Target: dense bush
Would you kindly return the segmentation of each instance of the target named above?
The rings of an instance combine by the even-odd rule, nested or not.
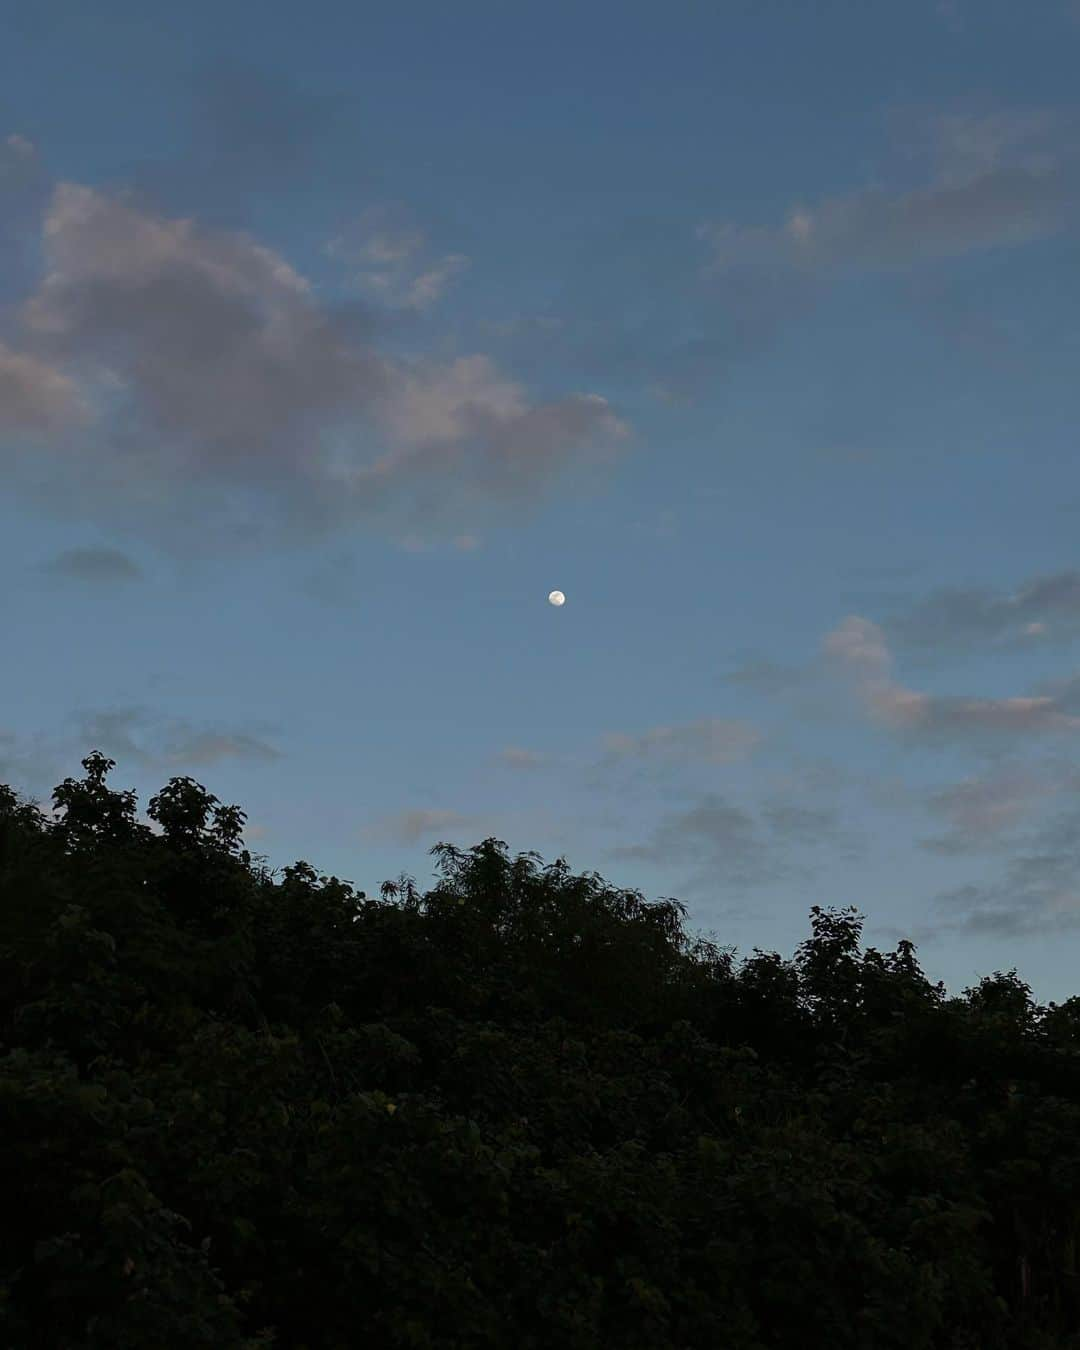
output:
[[[645,900],[487,839],[467,853],[436,845],[440,882],[423,896],[408,876],[384,885],[378,902],[299,861],[278,879],[239,845],[244,816],[189,779],[174,779],[147,806],[161,833],[135,822],[135,796],[105,787],[113,763],[96,752],[54,793],[55,821],[0,786],[0,1168],[0,1344],[13,1350],[349,1350],[369,1344],[435,1350],[705,1350],[902,1350],[1038,1350],[1080,1346],[1076,1245],[1080,1210],[1080,999],[1039,1009],[1013,971],[952,998],[926,981],[906,941],[893,953],[861,952],[858,913],[810,910],[812,934],[789,963],[758,950],[736,970],[729,950],[683,936],[681,904]]]

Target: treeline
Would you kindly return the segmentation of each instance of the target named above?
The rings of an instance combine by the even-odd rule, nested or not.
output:
[[[682,933],[683,906],[616,889],[488,838],[468,853],[437,844],[438,883],[423,896],[405,875],[374,900],[301,860],[278,876],[240,846],[244,817],[189,778],[175,778],[147,804],[160,833],[135,821],[135,795],[105,786],[114,762],[95,752],[54,792],[55,820],[0,786],[0,1344],[7,1350],[345,1350],[373,1346],[442,1350],[1065,1350],[1080,1347],[1080,999],[1040,1009],[1014,973],[992,975],[957,999],[927,982],[907,941],[891,953],[863,950],[858,912],[810,909],[812,933],[789,962],[758,949],[736,969],[731,951]]]

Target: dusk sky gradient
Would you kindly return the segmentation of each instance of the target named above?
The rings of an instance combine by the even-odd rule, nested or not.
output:
[[[910,937],[925,973],[951,993],[1014,966],[1042,1004],[1080,994],[1080,340],[1080,3],[539,3],[75,4],[0,5],[0,780],[49,809],[52,790],[95,748],[118,761],[108,784],[148,798],[179,774],[248,812],[244,843],[276,869],[301,858],[371,894],[404,871],[429,888],[437,840],[467,849],[487,836],[687,908],[685,926],[749,957],[755,946],[789,957],[809,932],[810,905],[855,905],[867,916],[863,942],[886,951]]]

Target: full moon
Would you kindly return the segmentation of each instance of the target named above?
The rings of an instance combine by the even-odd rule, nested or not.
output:
[[[553,590],[548,597],[549,603],[556,607],[561,606],[565,603],[565,595],[560,590]]]

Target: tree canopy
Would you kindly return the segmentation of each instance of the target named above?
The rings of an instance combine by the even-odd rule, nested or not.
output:
[[[278,875],[241,846],[244,815],[189,778],[173,778],[147,805],[158,832],[135,821],[136,796],[105,785],[114,763],[96,751],[54,793],[55,819],[0,785],[0,1168],[0,1343],[12,1350],[346,1350],[371,1344],[427,1350],[782,1350],[1080,1350],[1080,997],[1038,1008],[1015,970],[995,973],[954,999],[924,977],[909,941],[890,953],[864,949],[858,911],[810,908],[811,935],[788,961],[757,949],[736,967],[731,949],[683,933],[684,906],[619,889],[488,837],[469,851],[435,845],[437,883],[423,895],[405,874],[370,898],[301,859]]]

